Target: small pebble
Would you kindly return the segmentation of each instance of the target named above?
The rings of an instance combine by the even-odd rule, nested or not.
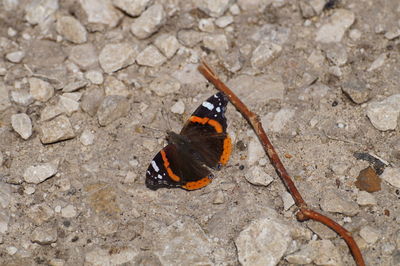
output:
[[[62,208],[61,212],[61,216],[65,218],[72,218],[76,216],[77,214],[75,207],[72,205],[67,205],[66,207]]]
[[[20,105],[24,106],[28,106],[33,103],[35,99],[32,96],[27,90],[12,90],[10,94],[10,97],[12,101]]]
[[[157,95],[162,97],[168,95],[166,94],[171,94],[176,93],[180,90],[181,86],[180,82],[177,80],[168,76],[164,75],[161,75],[155,79],[150,83],[149,88],[152,91],[157,94]]]
[[[391,185],[397,188],[400,188],[400,168],[388,167],[387,167],[381,176],[381,178]]]
[[[368,225],[361,228],[359,235],[369,244],[374,244],[380,237],[381,233],[376,229]]]
[[[41,79],[32,77],[33,78],[29,78],[30,92],[33,98],[39,101],[44,102],[48,101],[54,94],[54,87],[49,83]]]
[[[372,63],[368,69],[367,71],[371,72],[372,71],[373,71],[383,66],[385,63],[387,56],[387,54],[385,53],[383,53],[377,57]]]
[[[216,25],[221,28],[224,28],[233,23],[233,21],[234,21],[232,16],[221,16],[223,17],[219,17],[215,22]]]
[[[43,226],[35,228],[31,235],[31,240],[34,244],[35,243],[42,245],[48,245],[57,241],[57,229],[53,227],[46,227]]]
[[[131,25],[131,31],[137,38],[142,39],[147,38],[157,31],[166,21],[166,14],[161,4],[156,4],[151,6],[144,11]]]
[[[343,195],[330,190],[324,192],[320,201],[320,205],[322,209],[323,210],[328,212],[341,213],[349,216],[353,216],[357,214],[359,211],[359,206],[354,202],[348,199]]]
[[[377,205],[377,203],[376,199],[373,194],[369,193],[365,191],[359,191],[357,195],[357,203],[361,206],[366,206]]]
[[[92,70],[85,73],[86,80],[87,78],[91,83],[99,85],[103,83],[104,81],[103,74],[99,71]]]
[[[65,115],[61,115],[49,121],[43,122],[40,127],[40,139],[43,144],[47,144],[56,142],[73,138],[75,137],[75,134],[71,124],[69,120]]]
[[[273,60],[279,56],[282,50],[281,46],[272,42],[266,41],[264,41],[253,51],[251,59],[251,66],[257,69],[262,69],[269,65]]]
[[[289,192],[285,191],[281,194],[282,202],[283,200],[284,210],[286,211],[290,209],[290,207],[294,205],[295,203],[293,199],[293,198]]]
[[[117,95],[127,97],[132,94],[131,93],[128,89],[126,85],[121,81],[115,77],[113,76],[108,76],[105,81],[103,86],[104,86],[105,91],[105,95],[108,96],[113,95]]]
[[[375,101],[369,103],[366,109],[366,113],[372,124],[375,128],[381,131],[395,130],[397,126],[397,122],[400,112],[400,94],[395,94],[381,101]]]
[[[107,73],[111,73],[128,66],[135,62],[135,58],[137,54],[137,47],[129,43],[115,43],[113,44],[106,44],[99,54],[99,63],[103,70]]]
[[[315,40],[318,42],[327,43],[339,43],[342,39],[347,29],[354,23],[355,19],[355,14],[351,11],[344,9],[336,9],[326,22],[318,29]]]
[[[127,0],[114,0],[113,3],[114,5],[130,15],[131,16],[136,17],[140,15],[153,1],[151,0],[141,0],[137,1]]]
[[[14,63],[20,63],[25,56],[25,52],[23,51],[14,51],[16,52],[11,52],[7,54],[6,55],[6,59],[11,62]]]
[[[13,128],[22,138],[26,140],[27,139],[32,135],[32,123],[30,118],[27,114],[23,113],[19,113],[21,114],[15,114],[11,116],[11,123]]]
[[[158,67],[165,63],[168,59],[153,45],[149,45],[142,51],[138,54],[136,60],[138,65],[153,67]]]
[[[59,34],[60,34],[67,40],[73,43],[79,44],[83,43],[87,41],[87,32],[84,26],[78,20],[73,17],[69,16],[63,16],[58,19],[57,23],[56,28]]]
[[[128,171],[125,177],[124,182],[125,183],[131,184],[135,182],[137,178],[138,177],[136,173],[132,171]]]
[[[130,109],[130,105],[128,99],[125,97],[117,95],[112,95],[110,96],[106,96],[100,106],[97,112],[98,121],[101,126],[105,126],[112,123],[113,122],[119,118],[127,115]]]
[[[10,246],[6,248],[7,253],[12,256],[13,255],[15,255],[16,254],[18,250],[17,248],[13,246]]]
[[[210,18],[203,18],[205,19],[200,19],[199,22],[198,26],[201,31],[206,32],[214,32],[215,28],[214,23],[214,19]]]
[[[250,183],[254,185],[261,186],[268,186],[274,179],[264,171],[264,169],[258,166],[253,166],[245,175],[245,179]]]
[[[180,45],[177,39],[174,35],[166,34],[162,34],[155,39],[154,44],[168,59],[172,58],[180,47]]]
[[[34,184],[38,184],[53,176],[57,173],[58,169],[58,163],[45,163],[32,166],[28,167],[25,171],[23,175],[25,182]]]
[[[178,114],[183,114],[185,110],[185,106],[183,101],[182,100],[178,100],[171,108],[171,112]]]
[[[86,146],[92,145],[94,141],[94,135],[89,129],[85,129],[81,134],[81,135],[79,139],[82,144]]]
[[[86,44],[74,45],[71,49],[69,55],[69,59],[74,63],[79,66],[79,68],[83,70],[87,70],[98,66],[99,60],[99,58],[96,47],[91,43],[84,43]]]
[[[223,204],[225,202],[225,198],[224,194],[220,189],[215,195],[213,200],[213,204]]]

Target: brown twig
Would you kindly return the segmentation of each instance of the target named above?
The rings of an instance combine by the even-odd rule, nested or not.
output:
[[[249,110],[245,104],[223,83],[207,64],[203,61],[198,69],[206,78],[209,81],[219,90],[227,95],[230,101],[236,108],[252,126],[269,158],[272,164],[288,190],[291,194],[299,211],[297,215],[298,220],[304,221],[310,219],[318,221],[329,227],[341,236],[346,242],[350,249],[355,261],[358,266],[364,266],[365,264],[360,250],[350,233],[341,226],[329,218],[319,213],[309,209],[306,203],[297,189],[294,183],[285,168],[278,155],[266,134],[263,128],[258,115]]]

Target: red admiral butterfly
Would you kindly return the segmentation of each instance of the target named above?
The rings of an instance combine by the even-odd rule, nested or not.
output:
[[[227,125],[225,113],[228,100],[224,94],[220,92],[209,98],[199,106],[185,124],[179,134],[171,131],[167,131],[167,140],[169,144],[158,153],[151,162],[146,173],[146,186],[151,189],[179,187],[188,190],[192,190],[199,189],[208,185],[211,181],[213,176],[209,169],[210,168],[217,170],[228,162],[231,151],[231,140],[226,131]]]

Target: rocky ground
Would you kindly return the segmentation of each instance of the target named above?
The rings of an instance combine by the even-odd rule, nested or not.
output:
[[[229,104],[227,114],[229,130],[235,147],[228,165],[218,172],[212,184],[200,190],[189,192],[179,189],[148,190],[144,184],[145,172],[154,155],[165,145],[165,129],[179,130],[192,111],[205,99],[217,91],[196,70],[201,58],[205,59],[252,110],[259,114],[272,141],[308,204],[332,218],[353,233],[368,265],[400,265],[400,139],[398,121],[400,110],[400,3],[396,0],[327,1],[323,0],[134,0],[1,0],[0,5],[0,265],[355,265],[344,241],[327,228],[315,222],[298,222],[295,217],[297,208],[270,164],[253,132],[240,114]]]

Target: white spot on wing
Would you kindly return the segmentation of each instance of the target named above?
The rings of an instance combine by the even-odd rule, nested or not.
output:
[[[159,173],[157,177],[158,179],[162,179],[162,177]]]
[[[217,107],[216,110],[218,113],[221,112],[221,108],[219,107]]]
[[[151,162],[151,164],[152,166],[156,172],[159,172],[160,169],[159,168],[154,160]]]
[[[203,102],[202,105],[204,107],[211,111],[212,110],[214,109],[214,105],[209,102]]]

